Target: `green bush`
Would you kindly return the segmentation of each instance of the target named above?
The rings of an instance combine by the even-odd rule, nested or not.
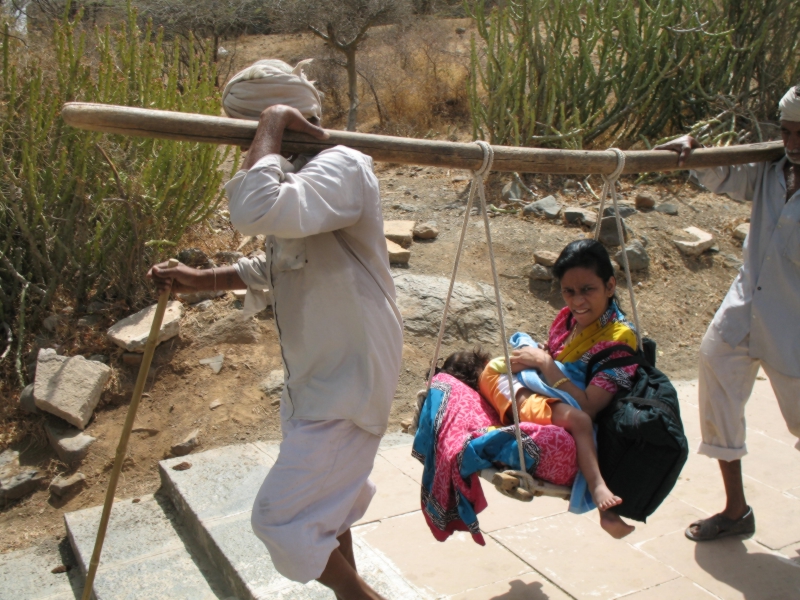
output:
[[[624,145],[685,131],[690,127],[706,141],[717,144],[760,140],[759,121],[774,119],[778,100],[800,77],[800,3],[795,0],[537,0],[509,0],[488,12],[484,1],[467,2],[483,45],[472,42],[470,105],[475,136],[500,144],[581,148],[596,145]]]
[[[229,154],[213,146],[98,134],[69,128],[60,117],[60,108],[67,101],[85,101],[219,115],[220,92],[215,86],[215,66],[210,57],[198,51],[189,52],[188,68],[179,69],[178,55],[164,56],[161,33],[138,29],[134,12],[128,9],[128,19],[118,31],[82,31],[79,16],[73,22],[66,19],[56,25],[50,41],[35,51],[9,35],[3,36],[0,84],[0,194],[0,323],[6,323],[14,330],[18,383],[24,383],[19,356],[26,336],[25,323],[36,326],[57,297],[82,301],[90,297],[124,302],[133,309],[140,306],[153,295],[144,278],[148,265],[166,256],[189,227],[205,220],[222,199],[220,166]]]

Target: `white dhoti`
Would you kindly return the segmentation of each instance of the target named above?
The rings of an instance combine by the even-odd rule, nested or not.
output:
[[[749,355],[749,337],[736,347],[730,346],[712,324],[708,329],[700,346],[699,361],[699,401],[702,442],[697,452],[713,458],[726,461],[738,460],[747,453],[745,441],[745,405],[751,395],[759,368],[763,368],[769,379],[788,429],[794,435],[800,437],[800,378],[790,377],[779,372],[763,361]]]
[[[362,429],[349,420],[316,421],[304,420],[283,421],[283,439],[277,461],[268,474],[257,495],[253,508],[251,520],[253,531],[265,543],[277,572],[292,580],[305,583],[320,577],[332,552],[340,545],[336,539],[364,515],[376,490],[375,486],[368,478],[373,466],[381,438]]]

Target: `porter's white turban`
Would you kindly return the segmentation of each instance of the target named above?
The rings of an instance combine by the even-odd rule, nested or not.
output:
[[[779,104],[780,114],[780,120],[796,122],[800,122],[800,86],[790,88],[790,89],[781,100]]]
[[[297,108],[306,118],[315,117],[321,119],[321,95],[312,82],[306,78],[302,71],[303,67],[313,59],[307,59],[300,62],[293,68],[288,64],[276,59],[259,61],[238,73],[229,81],[224,90],[222,99],[224,111],[229,117],[253,120],[258,120],[262,111],[271,105],[284,104]]]

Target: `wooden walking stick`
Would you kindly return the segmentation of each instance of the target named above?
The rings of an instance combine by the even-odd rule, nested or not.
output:
[[[115,461],[109,482],[99,526],[81,600],[90,600],[94,581],[99,563],[107,527],[121,469],[126,455],[128,442],[132,429],[158,339],[158,335],[162,324],[170,294],[170,289],[160,294],[157,306],[147,341],[145,345],[143,357],[116,453]],[[170,259],[168,263],[169,269],[178,266],[179,262],[175,259]]]

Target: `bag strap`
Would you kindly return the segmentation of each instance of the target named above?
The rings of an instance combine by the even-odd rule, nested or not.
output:
[[[645,359],[628,346],[624,344],[617,344],[608,347],[594,354],[589,360],[586,371],[585,382],[585,386],[588,386],[590,381],[598,372],[608,369],[634,365],[649,365]],[[603,364],[595,372],[595,366],[616,352],[625,352],[629,356],[613,359]]]
[[[618,405],[624,402],[634,404],[643,405],[662,410],[670,415],[674,421],[681,421],[671,407],[665,402],[655,399],[636,397],[624,397],[617,400]]]

